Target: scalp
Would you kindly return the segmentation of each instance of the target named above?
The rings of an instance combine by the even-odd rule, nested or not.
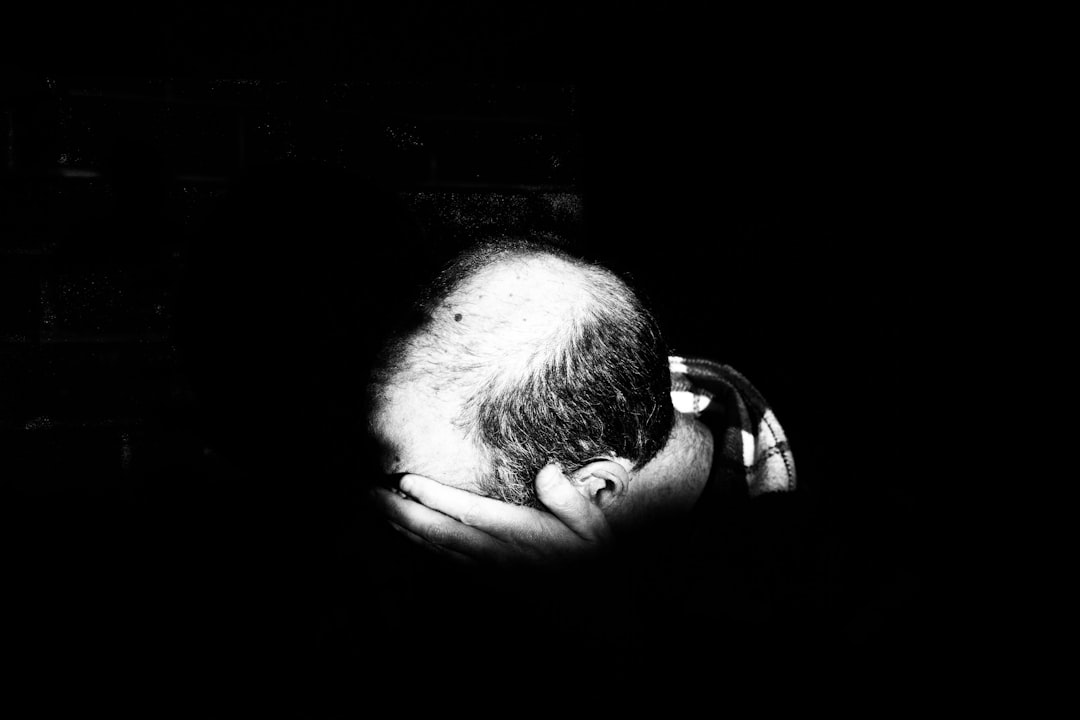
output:
[[[440,392],[453,392],[464,398],[470,396],[482,385],[502,386],[518,381],[539,366],[556,359],[561,350],[567,347],[598,297],[597,288],[611,281],[590,267],[543,253],[501,256],[475,271],[431,307],[429,325],[412,340],[409,355],[425,369],[428,381]]]
[[[563,327],[585,311],[590,300],[587,270],[559,258],[541,255],[500,259],[480,270],[447,296],[444,310],[433,318],[438,326],[454,321],[454,328],[466,335],[485,336],[486,340],[510,339],[497,337],[506,333],[541,340]]]
[[[520,243],[487,245],[458,256],[432,283],[418,304],[417,328],[391,349],[382,382],[408,386],[421,399],[414,411],[425,416],[442,415],[480,459],[476,471],[482,493],[521,504],[530,502],[532,481],[542,466],[551,461],[572,468],[584,457],[611,454],[646,463],[666,440],[670,427],[669,376],[666,351],[655,322],[628,285],[611,271],[550,248],[535,249]]]

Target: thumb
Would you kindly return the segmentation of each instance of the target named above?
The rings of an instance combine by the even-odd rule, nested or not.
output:
[[[538,498],[548,510],[577,534],[587,539],[599,539],[608,535],[609,530],[606,518],[601,510],[588,498],[579,492],[556,464],[549,464],[538,473],[535,483]]]

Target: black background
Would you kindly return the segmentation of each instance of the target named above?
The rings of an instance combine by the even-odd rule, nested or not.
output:
[[[973,72],[951,55],[950,26],[921,25],[918,34],[874,17],[849,30],[851,18],[745,17],[686,8],[659,16],[638,11],[583,11],[548,5],[509,11],[483,2],[452,10],[418,2],[363,10],[343,4],[222,3],[210,10],[177,3],[135,13],[79,9],[63,23],[26,19],[51,31],[13,66],[1,101],[7,140],[2,223],[4,507],[15,643],[27,669],[84,668],[107,654],[120,669],[191,630],[213,645],[214,631],[174,621],[190,603],[212,605],[215,582],[191,586],[203,557],[215,554],[221,587],[244,588],[244,571],[278,552],[318,555],[346,511],[339,485],[292,482],[327,429],[307,420],[324,409],[304,405],[304,379],[328,371],[320,358],[338,328],[304,303],[278,324],[274,312],[290,306],[267,279],[291,273],[296,287],[318,286],[338,256],[367,267],[366,303],[390,302],[413,271],[477,230],[542,227],[562,232],[578,250],[632,276],[654,304],[675,352],[716,358],[743,371],[771,401],[790,436],[817,533],[844,601],[830,649],[846,656],[943,661],[962,643],[954,601],[936,589],[943,552],[938,467],[942,379],[956,372],[950,319],[967,290],[947,280],[970,252],[962,218],[977,191],[972,179],[994,168],[971,147],[984,137],[972,123]],[[410,243],[394,249],[332,233],[333,215],[302,239],[273,229],[280,215],[268,209],[249,244],[222,248],[223,262],[197,265],[218,202],[262,167],[284,162],[316,174],[342,171],[350,183],[372,181],[411,212]],[[197,268],[211,267],[231,300],[244,306],[218,328],[237,354],[232,376],[201,378],[185,364],[180,333],[183,290]],[[222,407],[262,475],[237,480],[221,457]],[[282,602],[310,621],[322,610],[299,591]],[[370,267],[405,255],[416,262],[403,279]],[[292,179],[275,190],[317,203],[320,195]],[[227,645],[241,658],[260,625]],[[255,398],[279,414],[272,418],[243,404]]]

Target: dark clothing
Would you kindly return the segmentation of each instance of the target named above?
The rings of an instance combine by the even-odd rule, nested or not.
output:
[[[356,546],[367,549],[342,577],[339,620],[323,637],[336,651],[358,659],[369,653],[403,662],[437,644],[481,662],[491,658],[516,658],[536,664],[549,653],[554,663],[568,642],[583,643],[593,652],[620,653],[642,658],[694,654],[701,643],[743,657],[759,643],[772,648],[793,641],[788,625],[804,621],[800,611],[805,588],[798,586],[799,554],[792,546],[799,531],[794,461],[782,429],[755,388],[732,369],[708,361],[672,358],[673,400],[677,408],[687,402],[713,433],[715,453],[707,486],[689,518],[630,537],[622,537],[616,554],[556,571],[474,571],[448,565],[419,551],[376,520]],[[786,504],[771,500],[786,495]]]
[[[701,672],[712,683],[724,667],[746,666],[783,673],[806,662],[856,647],[851,625],[864,601],[858,596],[863,577],[844,565],[844,544],[817,518],[811,498],[796,488],[795,456],[783,430],[761,395],[739,372],[706,360],[671,358],[675,408],[695,415],[714,435],[714,455],[708,483],[689,516],[632,537],[622,537],[616,554],[556,571],[486,571],[447,565],[394,534],[378,517],[362,527],[361,555],[348,557],[338,578],[335,618],[325,625],[321,638],[329,682],[356,672],[395,675],[395,668],[429,664],[434,672],[470,683],[516,684],[528,688],[544,667],[584,668],[591,657],[615,658],[627,665],[680,676]]]

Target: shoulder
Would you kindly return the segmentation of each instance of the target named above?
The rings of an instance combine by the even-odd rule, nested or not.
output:
[[[729,366],[709,359],[677,356],[670,356],[669,361],[672,383],[672,402],[676,409],[706,424],[713,435],[714,449],[713,457],[714,471],[717,466],[726,467],[740,475],[752,497],[767,492],[781,492],[794,490],[796,483],[795,461],[784,429],[765,398],[744,375]]]

